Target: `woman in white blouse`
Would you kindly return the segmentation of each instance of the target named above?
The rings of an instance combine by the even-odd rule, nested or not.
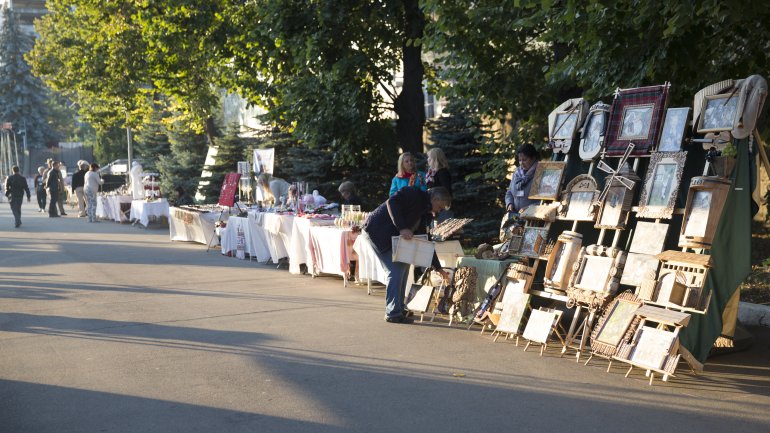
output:
[[[100,166],[96,163],[92,163],[90,166],[90,170],[85,174],[84,187],[84,191],[87,203],[87,212],[88,222],[98,222],[96,219],[97,195],[99,190],[99,186],[104,183],[98,172]]]

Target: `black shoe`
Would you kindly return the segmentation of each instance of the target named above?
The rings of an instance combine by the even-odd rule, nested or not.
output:
[[[60,215],[49,215],[49,217],[60,217]]]
[[[15,226],[17,228],[19,228],[21,225],[21,223],[16,223]]]
[[[63,212],[59,215],[62,216],[66,216],[67,214]]]
[[[386,316],[385,321],[389,323],[393,323],[410,324],[414,322],[413,318],[401,316],[396,316],[394,317],[387,317]]]

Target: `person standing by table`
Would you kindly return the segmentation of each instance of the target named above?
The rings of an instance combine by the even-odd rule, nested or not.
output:
[[[539,162],[539,154],[533,145],[529,144],[523,144],[517,151],[519,166],[513,175],[508,189],[505,196],[506,212],[519,212],[531,204],[537,203],[537,200],[529,200],[529,196],[533,178]]]
[[[391,323],[408,323],[412,321],[405,316],[403,299],[410,264],[397,262],[392,260],[392,236],[398,236],[407,240],[412,239],[414,234],[425,233],[430,217],[451,206],[451,196],[445,188],[441,187],[434,188],[426,192],[417,187],[406,187],[401,189],[374,210],[369,216],[363,226],[362,235],[371,245],[375,253],[386,268],[386,296],[385,321]],[[449,277],[442,267],[434,251],[432,262],[433,269],[438,271],[446,281]]]
[[[97,198],[99,187],[103,182],[99,174],[99,165],[93,162],[90,166],[90,171],[86,172],[84,176],[84,185],[83,190],[86,200],[86,213],[88,218],[88,222],[94,223],[99,221],[96,218]]]
[[[342,198],[341,205],[356,205],[361,206],[362,202],[361,198],[357,195],[355,186],[353,182],[349,181],[344,181],[339,186],[338,190]]]
[[[78,161],[78,171],[72,175],[71,184],[72,193],[76,196],[78,207],[78,217],[86,217],[86,201],[84,193],[84,179],[90,165],[85,161]]]
[[[392,180],[389,192],[389,196],[393,196],[396,192],[402,188],[409,186],[417,187],[424,191],[427,189],[425,179],[425,173],[416,170],[416,164],[413,155],[409,152],[404,152],[399,157],[397,167],[397,173]]]
[[[12,166],[12,172],[13,174],[6,179],[5,186],[5,193],[10,201],[10,205],[15,221],[15,227],[17,228],[21,226],[21,207],[23,200],[24,193],[26,192],[27,200],[29,203],[31,197],[26,178],[19,174],[20,170],[18,166]]]
[[[47,198],[44,181],[45,177],[46,167],[41,165],[38,169],[38,174],[34,178],[33,182],[36,193],[36,197],[39,208],[39,212],[45,212]]]

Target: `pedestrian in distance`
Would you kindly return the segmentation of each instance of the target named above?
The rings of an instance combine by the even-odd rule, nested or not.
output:
[[[58,161],[52,161],[50,169],[48,171],[46,179],[46,187],[48,191],[50,199],[49,202],[49,217],[59,217],[58,208],[58,202],[60,195],[60,188],[62,184],[61,179],[61,173],[59,169],[60,165]]]
[[[84,176],[84,185],[83,190],[86,200],[86,211],[89,222],[94,223],[99,221],[96,218],[97,198],[99,187],[103,182],[99,174],[99,165],[93,162],[90,166],[90,171],[86,172]]]
[[[36,195],[37,202],[39,207],[39,212],[45,212],[46,208],[47,196],[45,188],[45,177],[46,167],[41,165],[38,169],[38,175],[36,175],[33,182]]]
[[[72,175],[71,184],[71,189],[77,200],[78,208],[78,217],[86,217],[86,200],[84,192],[84,182],[85,176],[89,169],[89,165],[87,161],[78,161],[78,171]]]
[[[31,198],[30,191],[28,187],[26,178],[19,174],[20,170],[18,166],[12,166],[12,172],[13,174],[6,179],[5,186],[5,192],[10,202],[10,206],[15,220],[15,227],[17,228],[21,226],[21,207],[23,200],[24,193],[26,192],[27,200],[29,202]]]

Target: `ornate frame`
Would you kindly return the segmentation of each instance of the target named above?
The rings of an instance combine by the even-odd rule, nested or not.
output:
[[[634,187],[630,190],[622,183],[613,177],[612,183],[609,187],[603,202],[599,204],[599,209],[596,218],[594,227],[600,229],[625,229],[628,218],[628,215],[632,208],[636,187],[639,183],[640,179],[634,172],[622,173],[622,176],[634,182]],[[613,216],[609,211],[619,209],[611,220],[603,221],[606,215]]]
[[[560,207],[560,217],[570,220],[579,221],[593,221],[596,217],[596,208],[595,203],[600,193],[597,182],[591,175],[585,174],[576,176],[568,183],[565,189],[561,194],[562,198],[562,203]],[[577,194],[584,199],[579,202],[588,202],[587,213],[573,213],[570,208],[573,202],[577,203]]]
[[[647,172],[644,186],[641,192],[639,208],[637,215],[639,218],[668,219],[672,217],[678,194],[687,152],[678,152],[676,153],[656,153],[652,155]],[[662,187],[663,186],[666,194],[661,200],[655,200],[653,205],[650,203],[653,193],[659,192],[655,189]],[[661,173],[661,176],[670,176],[670,179],[665,179],[657,176],[659,169],[664,166],[674,166],[673,171],[668,173]],[[661,184],[666,182],[670,182],[670,187],[665,187]]]
[[[622,155],[632,141],[635,145],[632,156],[639,156],[648,154],[657,141],[663,120],[668,97],[669,84],[629,89],[618,89],[615,94],[609,118],[605,140],[606,155],[617,156]],[[627,137],[622,135],[622,128],[628,109],[650,105],[652,110],[650,117],[646,134],[638,136]]]
[[[553,149],[554,153],[568,153],[572,145],[573,140],[577,132],[584,122],[588,109],[588,103],[582,98],[573,98],[562,103],[551,112],[548,117],[549,129],[549,146]],[[556,130],[561,129],[557,122],[560,115],[571,115],[576,114],[575,123],[572,129],[558,135],[554,135]]]
[[[608,123],[610,110],[610,105],[600,102],[596,102],[590,109],[582,128],[581,137],[579,148],[579,155],[583,161],[592,161],[600,154],[604,146],[604,140],[606,137],[606,131]],[[601,120],[601,131],[594,146],[589,149],[585,149],[586,141],[592,138],[588,136],[594,122]]]
[[[559,236],[549,257],[544,276],[544,285],[547,291],[548,289],[564,292],[568,288],[570,279],[574,264],[580,252],[582,245],[582,234],[570,231],[566,231],[559,235]]]
[[[542,162],[541,160],[538,164],[532,183],[530,194],[527,198],[534,200],[556,200],[558,197],[566,166],[566,163],[562,161],[550,161]],[[553,192],[546,194],[541,192],[541,188],[543,179],[547,172],[558,171],[558,181]]]
[[[633,337],[636,329],[642,318],[635,314],[636,310],[642,305],[642,301],[637,296],[630,292],[623,292],[616,297],[608,306],[605,312],[599,319],[595,326],[591,335],[591,351],[602,356],[613,356],[622,342],[629,342]],[[610,332],[614,332],[614,334],[606,334]]]
[[[580,253],[574,266],[567,291],[568,300],[566,305],[570,308],[578,304],[585,305],[592,311],[601,310],[616,292],[619,286],[619,280],[625,263],[626,253],[616,248],[599,245],[591,245],[581,249]],[[591,274],[593,280],[598,280],[598,285],[593,285],[594,281],[587,281],[583,278]]]

